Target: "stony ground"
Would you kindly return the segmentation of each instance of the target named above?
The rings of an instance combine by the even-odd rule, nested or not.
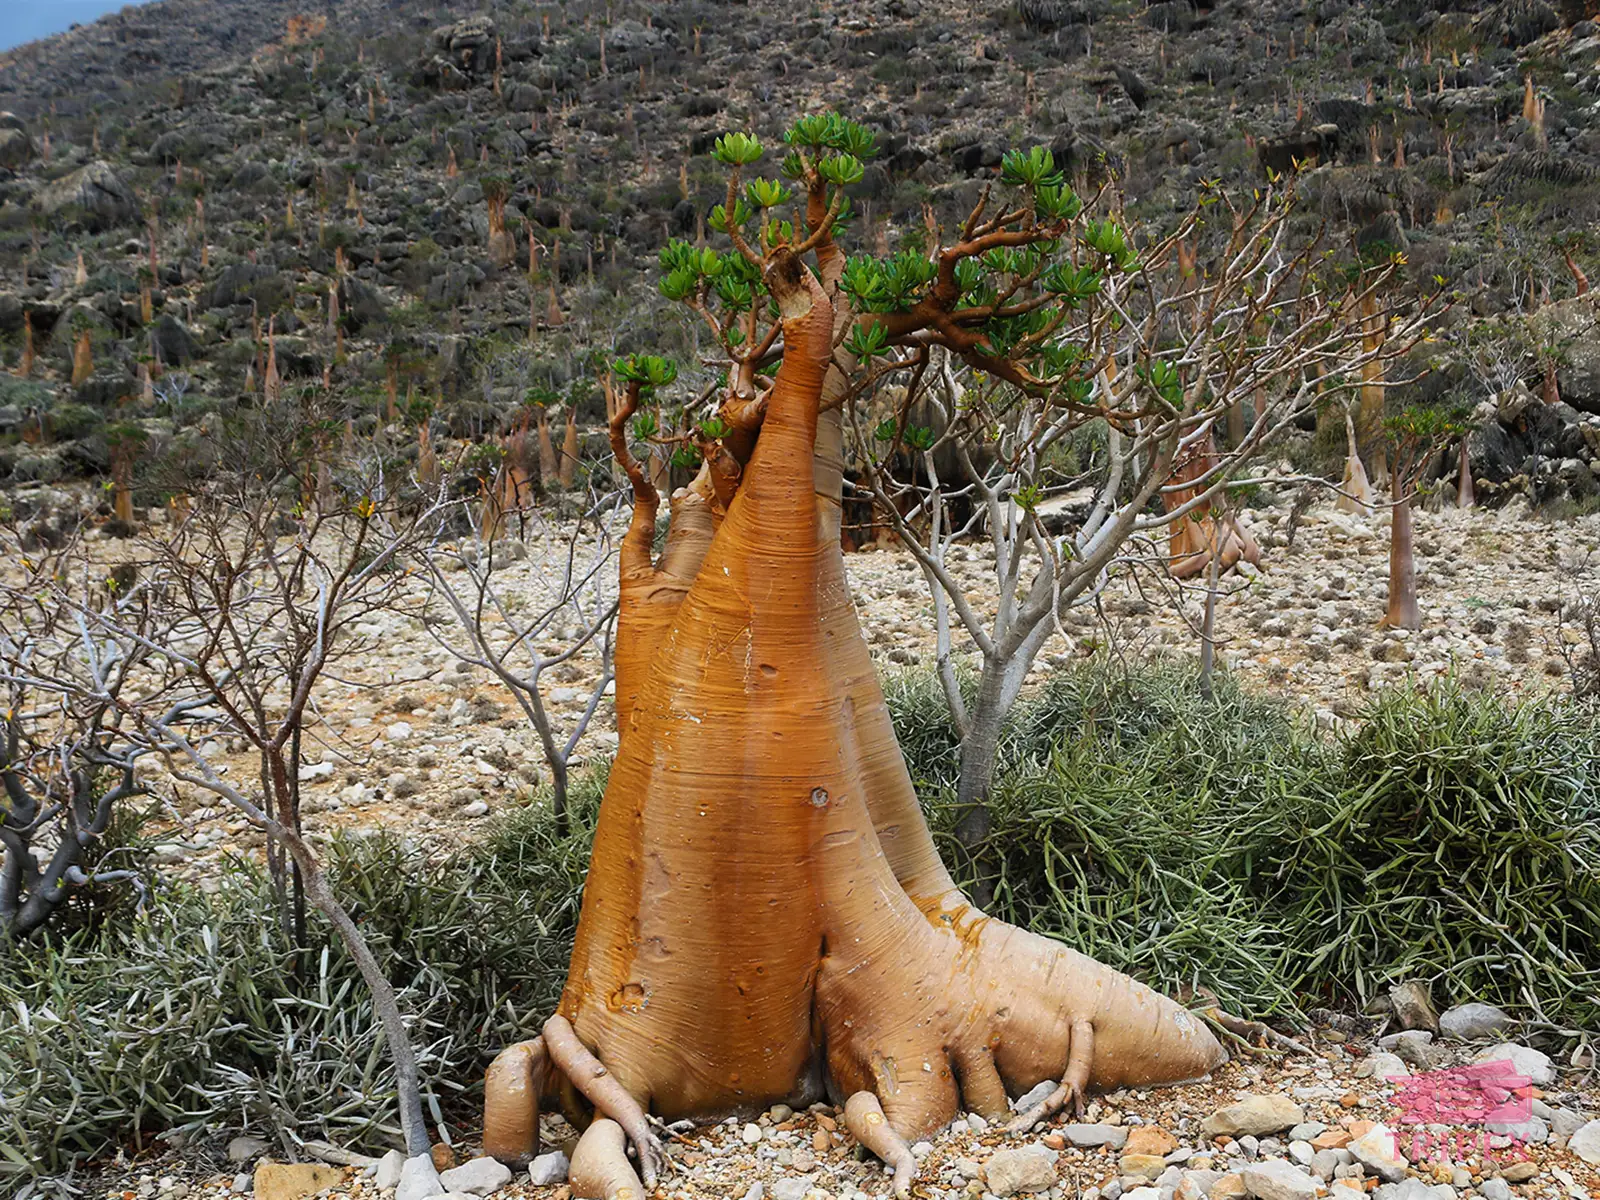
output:
[[[1245,514],[1265,550],[1264,569],[1253,577],[1228,579],[1217,622],[1222,659],[1248,683],[1301,704],[1326,728],[1355,713],[1371,691],[1455,672],[1465,683],[1508,695],[1570,686],[1562,645],[1579,638],[1568,608],[1579,595],[1600,592],[1600,514],[1565,522],[1543,521],[1518,510],[1418,513],[1418,574],[1425,628],[1418,633],[1379,630],[1387,588],[1387,531],[1382,522],[1315,507],[1300,520],[1291,546],[1285,507]],[[401,824],[419,836],[456,836],[491,813],[529,800],[548,775],[535,736],[506,688],[453,652],[460,640],[420,576],[403,612],[381,614],[357,629],[361,646],[325,689],[302,769],[302,799],[312,830]],[[1075,611],[1065,625],[1072,642],[1052,641],[1035,666],[1034,683],[1075,658],[1111,648],[1124,655],[1196,654],[1201,600],[1197,587],[1178,594],[1152,571],[1115,581],[1096,608]],[[872,651],[887,667],[928,665],[934,657],[932,605],[919,569],[904,551],[881,550],[848,556],[848,569]],[[209,876],[221,854],[260,845],[260,836],[233,813],[197,796],[182,805],[162,854],[198,876]],[[546,675],[545,698],[559,731],[574,728],[602,675],[598,653],[588,653]],[[534,538],[525,557],[494,572],[495,585],[518,606],[536,609],[561,550],[558,542]],[[954,569],[982,609],[993,611],[981,546],[974,544]],[[609,703],[601,702],[577,756],[608,756],[616,742]],[[232,769],[247,773],[252,765],[239,744]],[[555,627],[546,649],[559,649],[563,630]]]
[[[1244,1055],[1206,1081],[1169,1089],[1118,1092],[1092,1099],[1081,1117],[1010,1136],[976,1116],[961,1117],[947,1130],[913,1148],[921,1163],[915,1195],[923,1200],[986,1200],[1033,1193],[1047,1200],[1239,1200],[1250,1195],[1258,1200],[1352,1200],[1369,1191],[1379,1200],[1580,1200],[1600,1194],[1600,1096],[1592,1070],[1562,1069],[1536,1050],[1488,1036],[1465,1042],[1412,1032],[1371,1042],[1326,1029],[1309,1039],[1308,1054],[1268,1059]],[[831,1106],[819,1104],[802,1113],[778,1106],[751,1122],[736,1120],[675,1135],[670,1140],[671,1171],[656,1194],[669,1200],[860,1200],[891,1195],[885,1167],[860,1151]],[[338,1167],[274,1167],[264,1142],[240,1137],[214,1167],[161,1159],[129,1164],[103,1194],[107,1200],[209,1200],[254,1191],[257,1200],[292,1200],[311,1195],[352,1200],[407,1200],[408,1183],[395,1190],[400,1155]],[[1443,1068],[1476,1061],[1509,1063],[1530,1086],[1513,1123],[1488,1127],[1469,1121],[1414,1124],[1424,1114],[1415,1097]],[[542,1185],[475,1156],[475,1146],[434,1147],[444,1186],[460,1197],[479,1195],[504,1200],[568,1200],[562,1156],[575,1134],[558,1116],[544,1119],[545,1156],[534,1164]]]

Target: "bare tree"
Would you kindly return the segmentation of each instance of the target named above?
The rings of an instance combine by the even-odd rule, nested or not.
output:
[[[371,645],[355,626],[406,603],[406,564],[439,536],[450,504],[437,497],[419,507],[399,495],[374,455],[334,470],[282,440],[267,439],[238,451],[254,469],[219,473],[176,527],[146,530],[135,542],[136,578],[107,605],[89,583],[97,564],[87,553],[69,570],[35,582],[40,599],[82,632],[82,656],[105,663],[136,665],[113,689],[102,670],[67,670],[68,657],[9,656],[3,682],[30,695],[57,695],[116,716],[127,760],[149,755],[162,761],[174,786],[198,789],[231,804],[269,838],[269,861],[295,945],[307,946],[306,903],[326,917],[363,974],[382,1022],[396,1077],[403,1134],[409,1155],[428,1150],[416,1062],[396,993],[332,886],[302,827],[298,779],[303,737],[315,723],[319,688],[343,660]],[[251,784],[232,778],[222,757],[228,739],[240,739],[256,753],[260,772]],[[267,414],[257,432],[300,427],[286,405]],[[11,611],[26,602],[17,585],[5,584],[0,591]]]
[[[138,879],[140,872],[96,861],[95,846],[107,831],[121,803],[142,791],[134,770],[139,751],[123,737],[116,699],[149,652],[136,643],[124,654],[115,643],[96,637],[87,622],[50,600],[49,583],[79,543],[70,540],[68,555],[53,554],[39,560],[21,552],[8,534],[7,559],[22,570],[20,584],[0,594],[0,667],[8,692],[6,710],[0,720],[0,938],[13,942],[41,930],[76,889]],[[23,680],[37,674],[71,682],[46,690],[28,688]],[[114,577],[103,586],[103,604],[116,605]]]
[[[1221,501],[1227,489],[1261,481],[1247,471],[1284,433],[1330,394],[1359,388],[1371,365],[1401,354],[1418,339],[1430,316],[1426,300],[1405,312],[1389,291],[1395,264],[1363,272],[1356,282],[1327,278],[1319,246],[1295,244],[1293,192],[1268,188],[1242,209],[1218,193],[1171,233],[1137,249],[1111,218],[1086,223],[1070,275],[1047,280],[1056,296],[1068,298],[1048,331],[1058,359],[1052,381],[999,368],[914,343],[874,368],[874,379],[896,370],[910,378],[895,412],[877,421],[858,388],[847,408],[865,488],[919,564],[933,594],[938,676],[961,738],[958,838],[972,848],[989,830],[988,799],[1002,727],[1041,649],[1072,606],[1092,602],[1115,573],[1138,566],[1159,566],[1175,578],[1200,574],[1217,557],[1222,571],[1257,551]],[[992,617],[949,564],[956,544],[981,537],[997,603]],[[985,262],[1001,270],[998,304],[1040,276],[1037,263],[1017,257]],[[981,661],[975,695],[965,696],[956,660],[958,634],[970,639]],[[1078,463],[1070,451],[1091,433],[1105,445]],[[1242,411],[1246,418],[1231,445],[1220,438],[1227,418]],[[1204,266],[1194,242],[1211,244]],[[1375,322],[1389,331],[1384,339],[1370,336]]]
[[[423,557],[433,588],[426,627],[433,638],[459,660],[487,670],[508,689],[537,736],[551,776],[553,814],[562,832],[568,827],[569,764],[613,680],[613,628],[617,610],[614,525],[621,517],[616,495],[591,496],[573,520],[565,522],[550,505],[526,513],[520,545],[529,566],[513,592],[497,579],[497,572],[514,561],[505,540],[435,545]],[[598,671],[580,713],[564,722],[546,698],[551,681],[584,656],[597,660]],[[450,613],[451,621],[436,612],[440,605]]]

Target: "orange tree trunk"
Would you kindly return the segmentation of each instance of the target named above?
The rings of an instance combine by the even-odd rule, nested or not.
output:
[[[964,1109],[1002,1117],[1012,1096],[1046,1079],[1064,1081],[1059,1098],[1093,1087],[1162,1083],[1204,1074],[1224,1057],[1208,1029],[1177,1004],[1061,945],[986,917],[958,891],[938,858],[906,770],[846,585],[838,533],[837,413],[829,413],[819,454],[819,406],[832,345],[833,307],[813,276],[791,258],[768,272],[783,312],[784,355],[758,437],[720,524],[702,489],[673,496],[673,531],[660,564],[649,557],[658,499],[641,466],[620,452],[635,486],[635,515],[623,548],[617,679],[619,746],[600,811],[577,936],[560,1007],[540,1038],[505,1050],[486,1078],[485,1151],[522,1160],[536,1149],[537,1101],[559,1097],[581,1122],[590,1114],[576,1092],[645,1141],[644,1110],[668,1119],[752,1113],[779,1101],[850,1100],[845,1119],[866,1146],[912,1170],[903,1141],[933,1131]],[[612,1120],[596,1120],[573,1159],[589,1193],[620,1198],[629,1178]],[[611,420],[615,448],[631,404]]]

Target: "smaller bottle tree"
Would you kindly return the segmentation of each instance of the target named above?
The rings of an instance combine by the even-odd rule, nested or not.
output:
[[[1416,631],[1421,628],[1415,570],[1413,502],[1441,451],[1465,437],[1470,427],[1464,414],[1459,411],[1417,407],[1405,410],[1387,419],[1384,425],[1390,451],[1392,504],[1388,601],[1381,627]]]

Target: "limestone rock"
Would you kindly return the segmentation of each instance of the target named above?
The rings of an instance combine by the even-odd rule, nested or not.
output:
[[[399,1181],[397,1185],[394,1200],[432,1200],[446,1191],[441,1181],[431,1154],[423,1154],[407,1159],[402,1168]]]
[[[256,1168],[253,1178],[253,1189],[256,1200],[301,1200],[342,1181],[344,1173],[339,1169],[319,1164],[283,1164],[263,1161]]]
[[[1241,1175],[1246,1190],[1259,1200],[1314,1200],[1319,1187],[1319,1182],[1299,1167],[1282,1160],[1269,1160],[1245,1167]]]
[[[1082,1148],[1108,1147],[1114,1149],[1122,1149],[1128,1140],[1129,1132],[1127,1127],[1102,1124],[1071,1124],[1062,1128],[1066,1141],[1075,1147]]]
[[[1032,1193],[1046,1191],[1057,1183],[1056,1154],[1041,1146],[1034,1145],[1018,1149],[1000,1150],[991,1156],[985,1167],[986,1181],[991,1192],[998,1197],[1007,1197],[1021,1193]]]
[[[1535,1049],[1512,1043],[1501,1043],[1479,1053],[1472,1060],[1477,1063],[1500,1061],[1510,1061],[1518,1074],[1526,1075],[1534,1086],[1545,1087],[1555,1082],[1555,1070],[1549,1056]]]
[[[1302,1108],[1284,1095],[1250,1095],[1215,1112],[1202,1123],[1202,1130],[1208,1136],[1225,1135],[1235,1137],[1246,1135],[1260,1136],[1288,1129],[1305,1121],[1305,1114]]]
[[[481,1156],[440,1174],[440,1182],[450,1192],[486,1196],[511,1182],[513,1176],[511,1170],[491,1156]]]
[[[1600,1165],[1600,1120],[1592,1120],[1573,1133],[1568,1140],[1568,1149],[1575,1155],[1587,1163]]]
[[[260,1157],[269,1151],[269,1144],[263,1139],[248,1135],[234,1137],[228,1144],[226,1152],[229,1161],[235,1163],[245,1163]]]
[[[566,1155],[559,1150],[545,1153],[535,1157],[529,1167],[530,1181],[535,1185],[543,1186],[563,1183],[567,1180],[570,1164]]]
[[[1348,1150],[1361,1165],[1387,1182],[1397,1182],[1405,1178],[1409,1164],[1400,1149],[1396,1135],[1382,1124],[1378,1124],[1361,1137],[1349,1143]]]
[[[373,1182],[379,1189],[387,1189],[396,1187],[400,1179],[402,1169],[406,1160],[404,1154],[398,1150],[391,1149],[379,1161],[374,1169]]]

